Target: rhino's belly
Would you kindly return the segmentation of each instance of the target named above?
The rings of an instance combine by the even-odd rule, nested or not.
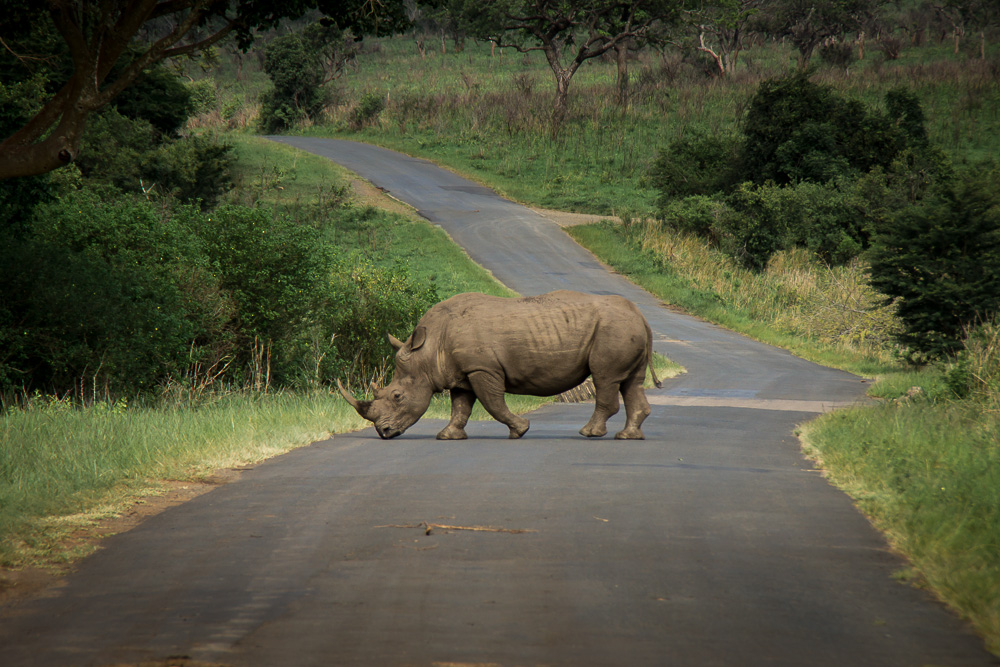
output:
[[[569,390],[584,382],[590,373],[590,369],[584,358],[579,353],[533,358],[520,357],[515,363],[506,364],[504,369],[505,385],[507,393],[543,396],[549,396],[559,394]]]

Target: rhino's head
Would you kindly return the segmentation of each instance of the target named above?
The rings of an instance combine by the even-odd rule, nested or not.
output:
[[[389,341],[396,349],[396,368],[393,380],[389,385],[375,390],[373,401],[360,401],[351,395],[338,380],[338,386],[342,395],[363,418],[373,422],[378,435],[385,440],[400,435],[420,418],[428,408],[434,392],[428,379],[413,358],[413,353],[423,347],[426,340],[426,330],[419,326],[412,336],[404,343],[389,335]]]

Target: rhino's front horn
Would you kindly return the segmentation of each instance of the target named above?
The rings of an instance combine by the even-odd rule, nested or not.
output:
[[[339,379],[337,381],[338,388],[341,394],[344,398],[358,413],[363,418],[368,419],[369,403],[368,401],[359,401],[346,390]]]

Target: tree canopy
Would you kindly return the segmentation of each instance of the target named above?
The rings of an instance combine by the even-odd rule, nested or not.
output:
[[[31,103],[22,102],[18,117],[4,117],[6,138],[0,144],[0,179],[41,174],[73,161],[79,153],[81,138],[89,115],[103,107],[162,60],[195,54],[225,39],[235,39],[242,49],[250,47],[256,33],[276,26],[283,18],[296,17],[316,8],[343,27],[351,27],[356,34],[392,32],[407,23],[403,0],[252,0],[248,2],[218,0],[48,0],[42,12],[33,0],[5,0],[0,15],[0,101],[22,97],[28,89],[35,93]]]

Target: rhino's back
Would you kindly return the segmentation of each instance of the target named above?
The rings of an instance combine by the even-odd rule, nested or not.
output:
[[[629,301],[621,297],[592,295],[564,290],[536,296],[517,298],[508,298],[472,293],[457,295],[435,306],[425,317],[437,327],[446,328],[451,335],[494,336],[494,343],[502,343],[505,336],[519,342],[527,338],[539,345],[566,343],[581,336],[590,337],[599,323],[610,325],[617,321],[634,319],[638,312]]]

